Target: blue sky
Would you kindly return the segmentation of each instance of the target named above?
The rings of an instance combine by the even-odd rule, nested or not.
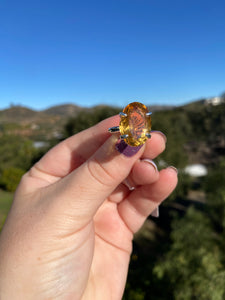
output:
[[[0,5],[0,109],[7,107],[11,104],[28,106],[35,109],[41,109],[54,105],[64,103],[73,103],[84,106],[90,106],[100,104],[123,106],[135,100],[148,104],[180,104],[203,97],[218,95],[225,91],[225,1],[180,0],[176,1],[154,0],[115,0],[111,1],[87,0],[80,1],[70,0],[41,0],[37,1],[23,0],[1,0]]]

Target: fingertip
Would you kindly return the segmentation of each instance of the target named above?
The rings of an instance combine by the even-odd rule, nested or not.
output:
[[[141,158],[141,162],[145,162],[149,164],[153,167],[154,171],[157,172],[158,170],[157,166],[154,162],[153,160],[146,158],[142,159]]]
[[[134,164],[130,177],[131,182],[134,183],[134,186],[141,185],[146,185],[151,184],[154,182],[158,180],[159,174],[156,164],[151,160],[146,158],[147,159],[141,159]]]
[[[168,169],[168,170],[172,172],[175,172],[177,176],[178,174],[178,169],[177,168],[173,166],[170,166],[166,168]]]
[[[154,130],[155,131],[151,131],[151,134],[160,136],[162,138],[165,144],[167,142],[167,138],[165,134],[164,133],[160,131]]]
[[[99,127],[102,131],[103,128],[105,132],[108,132],[108,128],[115,126],[118,126],[120,119],[119,115],[116,115],[112,116],[108,118],[103,120],[97,124],[95,126]]]
[[[160,177],[165,181],[167,181],[168,187],[169,185],[171,189],[175,189],[176,186],[178,181],[178,172],[177,168],[174,167],[174,166],[170,166],[166,168],[161,170],[160,173]]]
[[[151,137],[146,143],[146,147],[144,155],[143,159],[144,158],[149,158],[153,159],[163,152],[165,150],[166,146],[166,138],[164,134],[160,132],[156,131],[152,132],[151,133]]]

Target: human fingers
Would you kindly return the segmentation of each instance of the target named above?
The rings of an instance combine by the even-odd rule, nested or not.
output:
[[[129,175],[123,182],[123,183],[118,186],[114,192],[110,195],[109,199],[111,202],[118,203],[122,201],[126,198],[131,191],[140,185],[144,185],[153,183],[157,180],[159,176],[159,171],[158,173],[157,167],[153,161],[148,159],[141,159],[136,162],[135,163]]]
[[[104,120],[96,125],[89,128],[79,133],[68,138],[60,143],[50,150],[35,164],[34,168],[32,168],[31,175],[40,177],[40,176],[50,182],[54,182],[70,173],[73,170],[78,167],[90,157],[106,140],[110,135],[108,128],[119,124],[119,116],[114,116]]]
[[[120,202],[129,194],[129,190],[133,190],[136,186],[150,184],[154,182],[158,179],[159,174],[156,166],[152,159],[156,157],[164,151],[166,146],[166,136],[162,132],[158,131],[151,132],[151,139],[147,140],[144,151],[140,160],[136,161],[129,175],[120,186],[118,186],[116,190],[110,196],[110,201],[117,203]]]
[[[128,175],[136,160],[140,158],[144,151],[144,146],[134,155],[131,157],[127,157],[117,151],[115,145],[117,141],[117,137],[113,135],[83,164],[61,180],[53,185],[48,186],[47,190],[49,194],[48,199],[52,198],[54,210],[55,209],[59,212],[64,211],[62,212],[68,214],[75,220],[80,224],[79,221],[83,224],[91,220],[99,207],[104,201]]]
[[[141,159],[135,163],[128,177],[125,181],[124,183],[128,186],[128,188],[132,189],[140,185],[146,185],[150,184],[154,182],[158,179],[159,175],[159,173],[156,165],[152,160],[148,159]]]
[[[120,202],[118,206],[118,210],[121,216],[125,223],[132,232],[135,232],[139,230],[148,215],[150,215],[158,206],[162,201],[166,199],[176,186],[177,182],[177,173],[176,169],[172,167],[167,167],[169,168],[164,169],[159,172],[159,179],[155,182],[149,185],[140,186],[131,192],[124,201]]]
[[[165,150],[167,140],[165,135],[160,131],[152,131],[151,134],[151,138],[147,140],[145,150],[142,156],[142,158],[145,158],[153,160],[155,158]]]
[[[110,197],[110,201],[118,203],[129,194],[129,190],[133,190],[136,186],[150,184],[154,182],[158,179],[159,174],[156,166],[152,159],[156,157],[164,151],[166,146],[166,136],[162,132],[158,131],[151,132],[151,139],[147,140],[144,151],[141,158],[134,165],[129,175],[119,187],[116,190]],[[124,197],[120,197],[122,194]]]
[[[153,160],[156,157],[164,151],[166,146],[166,137],[162,132],[156,131],[158,132],[154,132],[150,135],[153,137],[147,141],[145,149],[141,158],[137,161],[132,169],[132,170],[128,177],[125,181],[124,183],[130,188],[136,187],[138,185],[143,185],[150,184],[157,180],[158,178],[158,172],[157,167]]]
[[[73,170],[78,167],[90,157],[104,142],[110,135],[108,132],[108,128],[118,124],[119,120],[119,116],[113,116],[101,122],[96,125],[73,136],[58,144],[43,156],[42,159],[33,166],[28,175],[33,178],[39,179],[39,185],[44,186],[57,181],[68,174]],[[151,139],[147,141],[145,149],[144,157],[153,157],[158,155],[156,154],[165,149],[165,142],[161,134],[153,133]],[[31,184],[29,189],[33,189],[33,184]]]

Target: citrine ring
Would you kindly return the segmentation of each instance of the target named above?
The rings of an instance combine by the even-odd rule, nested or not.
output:
[[[120,117],[120,121],[119,126],[112,127],[108,129],[109,132],[114,133],[120,132],[120,138],[126,142],[129,146],[136,147],[143,145],[151,136],[150,131],[151,133],[151,115],[152,113],[148,111],[147,107],[143,104],[138,102],[132,102],[124,108],[122,112],[119,113]]]

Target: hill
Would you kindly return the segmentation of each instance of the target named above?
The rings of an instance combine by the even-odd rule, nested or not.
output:
[[[195,295],[200,285],[204,287],[199,292],[208,291],[207,287],[213,282],[220,292],[224,286],[225,274],[224,242],[225,214],[224,200],[225,148],[225,103],[203,99],[177,107],[149,107],[153,111],[152,120],[153,130],[161,130],[167,135],[167,144],[166,151],[156,160],[157,166],[175,165],[179,170],[179,178],[178,185],[174,193],[160,207],[160,218],[153,219],[150,217],[139,233],[135,235],[133,250],[125,295],[125,299],[175,299],[174,295],[177,290],[181,291],[177,300],[187,289],[189,298],[204,299]],[[58,143],[60,139],[82,130],[111,115],[117,113],[120,109],[102,105],[88,109],[69,104],[60,106],[56,106],[40,112],[22,107],[14,107],[0,112],[0,187],[9,190],[13,190],[20,180],[21,172],[25,172],[45,153],[46,148],[33,148],[33,141],[48,141],[48,147]],[[202,163],[206,165],[209,172],[207,176],[200,178],[190,177],[181,170],[189,163]],[[9,206],[6,202],[11,201],[12,195],[0,190],[0,198],[4,197],[11,198],[2,202],[0,209],[0,222]],[[213,277],[207,270],[213,270]],[[204,300],[214,298],[207,296]],[[190,295],[189,282],[192,290]],[[191,279],[195,277],[196,283]]]
[[[0,110],[0,123],[7,122],[14,122],[31,121],[35,119],[39,116],[40,118],[40,112],[30,109],[26,107],[20,106],[13,106],[9,108],[4,110]],[[41,113],[41,117],[43,117],[43,113]]]
[[[24,136],[30,137],[32,139],[38,139],[45,140],[51,137],[62,136],[62,129],[65,125],[68,119],[76,117],[81,112],[87,113],[91,113],[96,110],[100,110],[104,108],[104,111],[111,110],[112,107],[105,105],[99,105],[94,107],[86,108],[82,107],[69,103],[70,104],[65,104],[53,106],[41,111],[34,110],[26,107],[20,106],[12,106],[9,108],[0,111],[0,135],[4,132],[11,134],[18,134]],[[151,112],[170,109],[174,108],[171,106],[155,106],[151,107]]]
[[[82,110],[83,110],[83,108],[73,104],[65,104],[61,105],[53,106],[47,109],[43,110],[44,113],[50,115],[57,115],[69,117],[75,116],[76,114]]]
[[[31,109],[23,106],[12,106],[9,108],[2,110],[0,110],[0,123],[5,122],[11,122],[32,121],[41,118],[45,118],[49,116],[59,116],[67,118],[68,117],[72,117],[76,116],[78,112],[85,111],[91,111],[96,108],[106,107],[104,108],[110,107],[111,106],[105,105],[100,105],[92,107],[84,107],[78,106],[74,104],[68,103],[69,104],[56,105],[40,111]],[[176,106],[162,105],[152,105],[154,106],[149,106],[149,107],[152,112],[172,109]]]
[[[175,161],[177,165],[181,164],[185,153],[188,158],[189,163],[201,163],[207,165],[216,164],[221,158],[225,156],[225,114],[224,116],[225,108],[225,103],[223,100],[220,104],[215,105],[207,100],[200,100],[181,106],[169,111],[164,111],[156,112],[153,117],[154,118],[153,125],[154,129],[162,130],[168,137],[167,149],[170,147],[177,148],[177,152],[175,155],[175,151],[167,151],[167,153],[173,153],[175,157],[171,157],[172,161],[171,162]],[[187,163],[185,159],[183,163]],[[178,161],[180,156],[180,163]]]
[[[177,148],[177,153],[174,151],[167,151],[168,154],[166,160],[179,165],[183,160],[183,164],[190,163],[202,163],[207,165],[212,163],[216,163],[221,156],[225,155],[224,151],[225,147],[225,136],[224,138],[225,126],[224,118],[225,105],[224,101],[218,102],[216,97],[209,99],[201,99],[178,107],[170,106],[150,106],[149,108],[153,113],[152,118],[153,130],[160,130],[166,133],[168,140],[167,148],[172,147]],[[82,107],[72,104],[64,104],[51,107],[42,111],[37,111],[21,106],[13,106],[7,109],[0,111],[0,136],[4,133],[24,136],[35,141],[47,141],[53,138],[62,138],[65,133],[65,127],[69,128],[68,135],[72,134],[88,127],[108,116],[115,114],[122,109],[103,105],[87,108]],[[185,154],[188,159],[184,159]],[[168,156],[173,153],[172,157]]]

